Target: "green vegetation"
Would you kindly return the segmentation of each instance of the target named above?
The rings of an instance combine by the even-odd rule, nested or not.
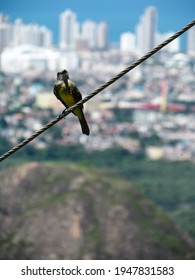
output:
[[[112,174],[117,175],[130,181],[145,195],[168,212],[172,214],[177,221],[195,238],[195,220],[194,216],[195,204],[195,196],[194,179],[195,167],[193,163],[187,161],[181,162],[157,161],[150,161],[144,158],[144,154],[129,154],[126,150],[120,149],[111,149],[103,151],[87,152],[80,146],[72,146],[66,147],[54,144],[47,149],[38,151],[30,145],[26,146],[22,151],[20,151],[13,156],[11,162],[14,158],[16,164],[18,156],[22,160],[55,161],[70,162],[78,164],[89,168],[96,167],[107,170]]]
[[[5,231],[7,215],[9,212],[9,231],[15,234],[8,233],[4,236],[0,235],[0,257],[11,259],[25,259],[29,257],[33,259],[132,259],[194,259],[194,243],[186,234],[186,230],[180,230],[170,217],[153,203],[147,199],[128,182],[105,170],[101,170],[88,165],[88,167],[73,163],[51,161],[42,163],[34,162],[26,163],[22,165],[11,167],[0,172],[1,190],[1,209],[2,214],[1,233]]]
[[[18,259],[16,260],[30,259],[30,257],[28,254],[28,249],[30,248],[30,244],[24,241],[18,241],[17,244],[14,240],[15,235],[13,232],[9,233],[4,231],[5,230],[0,229],[0,260],[7,260]]]

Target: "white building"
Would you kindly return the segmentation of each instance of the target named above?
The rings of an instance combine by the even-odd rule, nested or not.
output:
[[[135,36],[134,34],[130,32],[125,32],[127,33],[122,33],[120,37],[120,51],[124,53],[128,52],[135,51]]]
[[[44,26],[40,26],[36,24],[28,24],[30,25],[25,25],[23,29],[23,37],[22,44],[28,44],[43,47],[51,47],[52,43],[52,34],[50,30]]]
[[[11,31],[11,26],[9,22],[8,16],[4,15],[5,14],[0,14],[0,51],[4,49],[5,47],[9,45],[10,41]]]
[[[56,71],[58,68],[60,56],[59,52],[55,50],[29,45],[22,45],[14,47],[9,47],[5,48],[1,55],[1,68],[4,72],[9,73],[18,73],[23,72],[27,70],[42,71]]]
[[[195,26],[191,27],[187,32],[187,52],[188,54],[192,54],[195,55]]]
[[[147,52],[151,50],[151,49],[155,47],[155,42],[156,24],[156,9],[153,7],[149,7],[146,9],[145,16],[145,21],[144,19],[145,27],[145,40],[146,38],[145,47],[145,52]]]
[[[100,49],[106,49],[108,46],[108,26],[106,22],[100,22],[97,27],[97,48]]]
[[[44,26],[41,26],[37,24],[24,24],[22,20],[20,19],[16,19],[14,23],[10,24],[8,20],[8,17],[4,15],[0,15],[0,48],[1,50],[8,46],[17,46],[25,44],[28,44],[36,46],[45,47],[50,47],[52,44],[52,33],[49,29]]]
[[[50,71],[58,72],[60,68],[61,69],[66,68],[70,70],[74,70],[78,68],[79,62],[78,55],[72,51],[68,51],[64,52],[63,50],[47,48],[30,45],[21,45],[14,47],[9,47],[5,48],[1,55],[1,70],[7,73],[23,73],[29,70],[37,72]]]
[[[143,15],[140,19],[140,20],[137,26],[136,27],[136,47],[138,51],[142,54],[144,53],[144,44],[145,40],[144,33],[144,18]]]
[[[163,48],[163,52],[165,50],[172,53],[179,52],[180,50],[180,38],[178,37],[166,46]],[[160,44],[161,43],[167,39],[175,33],[173,32],[169,32],[165,33],[156,33],[156,45]]]
[[[39,46],[50,47],[51,47],[52,43],[52,33],[47,27],[43,26],[42,25],[39,29],[39,42],[38,40]]]
[[[88,47],[91,49],[95,49],[97,46],[97,26],[96,22],[95,22],[91,20],[86,20],[88,21],[83,22],[82,27],[82,37],[88,41]]]
[[[76,39],[79,35],[79,24],[77,21],[76,14],[71,11],[72,10],[65,10],[64,12],[60,14],[60,43],[59,41],[60,48],[70,49],[74,49],[75,45],[75,41]]]
[[[12,28],[13,28],[12,42],[11,43],[15,46],[19,46],[17,45],[23,44],[24,38],[24,25],[21,19],[16,19],[14,23]]]
[[[137,26],[136,31],[136,42],[138,50],[142,53],[145,53],[151,50],[155,45],[155,41],[156,25],[156,19],[157,15],[156,14],[156,8],[151,6],[146,9],[144,14],[141,18]]]
[[[82,31],[81,35],[83,39],[87,40],[88,44],[88,46],[91,50],[98,49],[102,50],[107,48],[108,44],[108,37],[107,39],[108,28],[107,23],[102,21],[103,22],[97,23],[91,20],[86,20],[88,21],[83,22],[82,27]]]

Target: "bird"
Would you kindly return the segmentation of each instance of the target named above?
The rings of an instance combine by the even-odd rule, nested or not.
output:
[[[63,71],[57,73],[57,82],[55,82],[53,92],[57,99],[67,108],[71,107],[82,99],[82,95],[80,91],[76,85],[70,80],[68,71],[64,69]],[[82,105],[77,108],[73,110],[73,114],[77,116],[81,126],[82,132],[83,134],[88,135],[90,134],[89,126],[88,125],[85,116],[83,112],[83,105]]]

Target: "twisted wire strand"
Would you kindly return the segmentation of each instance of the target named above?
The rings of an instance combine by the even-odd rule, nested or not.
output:
[[[156,53],[175,39],[181,35],[193,26],[195,25],[195,20],[192,20],[192,21],[170,37],[158,45],[153,49],[137,60],[131,64],[108,81],[92,92],[74,105],[70,107],[65,111],[46,125],[26,139],[11,149],[0,157],[0,162],[2,161],[23,147],[55,124],[64,118],[69,114],[75,109],[88,101],[100,92],[104,90],[104,89],[112,84],[123,76],[143,62]]]

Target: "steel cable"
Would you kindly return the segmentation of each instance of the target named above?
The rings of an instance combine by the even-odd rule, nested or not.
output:
[[[2,161],[23,147],[55,124],[64,118],[69,114],[75,109],[88,101],[100,92],[104,90],[105,88],[109,86],[133,69],[143,62],[156,53],[175,39],[181,35],[193,26],[195,25],[195,20],[192,20],[192,21],[170,37],[166,40],[147,53],[139,59],[134,62],[127,67],[101,86],[92,92],[73,106],[69,108],[61,114],[39,130],[23,141],[11,149],[0,157],[0,162]]]

